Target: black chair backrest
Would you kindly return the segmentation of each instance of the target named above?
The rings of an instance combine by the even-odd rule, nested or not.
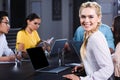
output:
[[[9,32],[8,33],[7,35],[6,33],[6,37],[8,44],[8,45],[13,51],[15,49],[16,41],[17,32],[22,28],[11,28]]]

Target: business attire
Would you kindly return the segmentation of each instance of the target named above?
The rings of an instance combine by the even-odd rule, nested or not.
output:
[[[113,73],[114,69],[114,68],[110,52],[107,42],[103,34],[99,30],[95,32],[90,35],[87,41],[85,56],[83,57],[82,58],[82,59],[84,66],[87,76],[84,77],[80,76],[81,80],[108,80],[108,78],[110,78]],[[83,53],[81,49],[81,57]],[[81,48],[82,50],[82,47]]]
[[[36,46],[41,40],[39,36],[37,31],[34,30],[31,34],[24,30],[20,30],[17,34],[16,47],[18,50],[18,45],[19,43],[23,43],[24,44],[24,48],[25,50],[29,48],[36,47]]]
[[[114,40],[112,32],[110,27],[104,24],[101,24],[100,28],[99,26],[99,29],[104,35],[107,41],[109,48],[112,48],[114,51]],[[84,31],[83,27],[81,26],[79,26],[76,31],[73,38],[74,41],[83,41]]]
[[[14,55],[13,51],[8,47],[8,44],[6,40],[6,36],[3,34],[1,34],[0,37],[0,57],[4,55],[7,56]]]

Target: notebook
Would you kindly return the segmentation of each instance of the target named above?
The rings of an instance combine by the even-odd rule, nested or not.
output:
[[[50,55],[53,56],[58,55],[59,52],[63,50],[61,49],[63,49],[65,44],[67,41],[67,39],[56,39],[53,44],[51,50]]]
[[[69,68],[69,67],[62,66],[54,67],[54,68],[50,66],[46,56],[45,55],[44,51],[43,51],[42,47],[34,47],[36,48],[31,48],[27,49],[27,52],[29,56],[32,63],[33,67],[35,70],[35,71],[40,72],[47,72],[54,73],[58,73],[65,70]]]

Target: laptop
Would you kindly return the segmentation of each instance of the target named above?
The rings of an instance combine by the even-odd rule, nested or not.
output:
[[[80,65],[81,61],[80,50],[80,48],[82,44],[83,43],[79,41],[75,41],[69,40],[71,41],[68,41],[69,46],[69,50],[67,52],[66,50],[64,54],[65,58],[65,65],[71,67],[77,66]]]
[[[67,39],[56,39],[53,44],[51,48],[50,56],[51,55],[52,56],[56,56],[57,55],[58,57],[58,53],[63,50],[64,47],[66,42],[67,42]]]
[[[71,44],[75,51],[78,55],[79,57],[80,55],[80,49],[82,45],[83,42],[81,41],[76,41],[70,40],[69,43]]]
[[[46,56],[45,55],[44,51],[43,51],[42,47],[34,47],[36,48],[31,48],[27,49],[27,52],[31,61],[32,65],[35,70],[35,71],[40,72],[47,72],[54,73],[58,73],[65,70],[69,68],[69,67],[62,66],[52,67],[50,66]]]

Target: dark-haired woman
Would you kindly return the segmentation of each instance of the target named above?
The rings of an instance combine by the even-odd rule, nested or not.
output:
[[[39,35],[38,34],[37,30],[39,27],[41,23],[41,19],[37,14],[33,13],[29,14],[25,20],[25,23],[21,30],[17,33],[16,48],[17,50],[22,52],[22,56],[25,58],[28,57],[26,51],[26,49],[34,47],[38,44],[40,43],[41,39]]]
[[[113,24],[113,31],[115,42],[115,47],[116,45],[115,51],[116,52],[112,54],[113,56],[114,68],[115,80],[120,80],[120,16],[116,16],[114,19]]]

